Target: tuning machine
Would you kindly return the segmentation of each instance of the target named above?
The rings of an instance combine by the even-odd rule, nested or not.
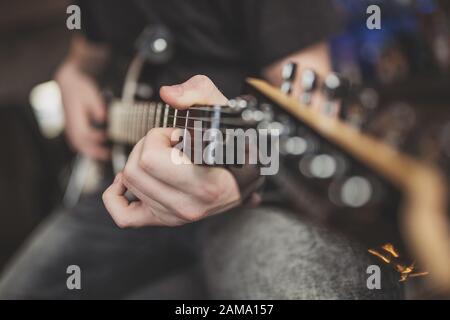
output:
[[[273,108],[270,104],[266,103],[259,103],[256,98],[250,95],[246,95],[233,100],[230,100],[228,104],[230,108],[235,112],[239,112],[242,120],[246,123],[253,126],[257,126],[258,129],[262,128],[267,129],[272,120],[274,116]]]
[[[300,100],[303,104],[308,106],[311,104],[314,91],[317,89],[318,79],[317,73],[314,70],[310,69],[306,69],[301,73],[300,84],[302,92],[300,99]]]
[[[327,99],[323,109],[323,112],[328,115],[337,115],[339,108],[340,103],[347,97],[350,89],[350,82],[345,78],[336,73],[332,73],[325,78],[323,89]]]
[[[293,84],[295,80],[297,71],[297,64],[293,62],[290,62],[285,65],[284,66],[282,70],[282,81],[281,90],[284,94],[288,95],[292,93]]]
[[[244,95],[228,101],[226,106],[230,111],[237,112],[242,112],[243,110],[250,109],[254,109],[256,108],[258,103],[256,98],[254,96],[248,95]]]

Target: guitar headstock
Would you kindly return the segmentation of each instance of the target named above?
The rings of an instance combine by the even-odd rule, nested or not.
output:
[[[383,248],[379,256],[386,260],[399,262],[395,266],[404,277],[412,275],[415,269],[400,263],[395,255],[397,251],[387,250],[386,243],[392,245],[405,256],[416,258],[422,267],[430,272],[433,283],[450,289],[450,242],[448,216],[448,181],[444,172],[437,164],[428,162],[422,157],[405,148],[414,136],[422,144],[434,149],[433,158],[444,161],[448,155],[448,124],[418,138],[414,126],[421,121],[407,104],[397,104],[393,102],[386,107],[379,91],[372,89],[355,90],[350,95],[346,85],[335,85],[341,83],[337,75],[332,75],[322,92],[328,92],[326,104],[343,106],[341,117],[330,117],[326,106],[321,114],[303,102],[310,101],[311,91],[299,99],[256,79],[249,79],[247,91],[257,102],[257,110],[262,111],[264,120],[259,122],[258,126],[280,128],[280,173],[270,178],[299,212],[311,219],[330,226],[363,241],[368,247]],[[430,141],[440,145],[433,147]],[[307,79],[315,78],[306,74]],[[306,80],[306,84],[314,82]]]

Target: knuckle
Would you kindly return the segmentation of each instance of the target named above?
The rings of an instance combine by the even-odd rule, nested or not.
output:
[[[135,169],[132,165],[128,163],[125,167],[123,171],[123,176],[125,180],[131,182],[135,182],[137,177],[137,174]]]
[[[174,208],[178,216],[189,223],[195,222],[200,220],[205,217],[207,214],[207,210],[197,205],[189,204],[185,204],[183,205],[179,205]]]
[[[109,202],[109,189],[108,189],[104,191],[102,195],[102,200],[105,204]]]
[[[200,74],[193,77],[193,80],[195,84],[201,88],[206,88],[211,86],[212,82],[210,78],[205,75]]]
[[[224,189],[220,184],[210,183],[203,183],[198,189],[198,197],[202,202],[209,203],[213,203],[217,202],[225,190],[222,189]]]
[[[139,160],[139,166],[143,169],[147,171],[150,171],[154,170],[155,164],[154,156],[152,152],[144,150]]]
[[[117,226],[121,229],[131,228],[132,226],[132,225],[129,219],[125,218],[127,217],[123,215],[118,215],[120,216],[113,217],[113,219]]]

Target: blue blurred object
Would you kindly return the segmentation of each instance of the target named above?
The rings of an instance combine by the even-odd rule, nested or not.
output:
[[[376,1],[360,0],[334,0],[344,18],[345,26],[345,32],[331,41],[332,53],[336,69],[357,82],[389,82],[389,69],[402,72],[416,72],[426,60],[424,50],[424,41],[420,39],[421,33],[421,16],[433,14],[438,8],[435,0],[402,0],[380,0]],[[382,30],[369,30],[366,25],[366,21],[369,16],[366,12],[368,6],[373,4],[380,5],[382,17]]]

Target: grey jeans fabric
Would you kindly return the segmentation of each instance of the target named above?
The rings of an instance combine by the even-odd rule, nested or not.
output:
[[[282,209],[266,207],[255,209],[241,209],[214,217],[201,222],[178,228],[147,228],[136,230],[122,230],[116,227],[101,203],[100,194],[83,198],[76,208],[68,212],[59,212],[50,217],[35,233],[3,274],[0,281],[0,299],[105,299],[109,298],[154,299],[195,299],[200,298],[227,299],[401,299],[403,291],[394,274],[388,270],[382,270],[382,290],[367,290],[367,267],[378,262],[372,259],[364,249],[329,232],[300,222],[291,212]],[[78,265],[81,269],[81,290],[68,290],[66,282],[69,275],[65,272],[70,265]]]

